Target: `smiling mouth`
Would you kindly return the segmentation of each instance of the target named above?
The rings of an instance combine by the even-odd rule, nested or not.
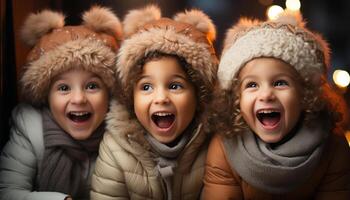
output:
[[[261,110],[257,112],[256,116],[257,118],[263,126],[268,127],[273,127],[279,123],[281,118],[281,113],[279,111],[271,110]]]
[[[89,112],[81,112],[71,111],[73,112],[69,112],[67,115],[69,119],[75,122],[84,122],[90,119],[90,118],[92,114]]]
[[[175,120],[175,115],[171,113],[157,112],[159,113],[155,113],[151,115],[152,120],[156,125],[158,127],[162,129],[165,129],[171,127],[171,126]]]

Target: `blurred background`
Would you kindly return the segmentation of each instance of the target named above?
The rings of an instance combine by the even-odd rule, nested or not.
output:
[[[217,29],[217,37],[215,44],[218,56],[221,56],[222,41],[227,29],[235,23],[242,16],[264,20],[268,18],[272,18],[277,14],[284,9],[288,9],[300,11],[307,22],[307,27],[319,33],[325,37],[329,43],[332,51],[331,63],[331,67],[328,78],[334,88],[340,92],[346,100],[348,107],[348,113],[350,113],[350,88],[349,84],[350,80],[350,1],[346,0],[331,1],[307,0],[157,0],[69,0],[1,0],[1,108],[0,147],[2,147],[8,139],[9,127],[9,120],[10,112],[19,101],[18,96],[18,86],[17,81],[22,71],[22,66],[25,60],[27,54],[30,49],[23,44],[19,37],[19,31],[25,18],[32,12],[37,12],[43,9],[49,9],[60,11],[66,15],[66,25],[73,25],[80,24],[81,20],[81,13],[88,9],[93,5],[98,5],[110,7],[117,15],[122,20],[128,10],[142,7],[151,3],[157,5],[161,8],[163,17],[171,17],[175,14],[186,9],[197,8],[202,10],[211,17]],[[347,133],[350,141],[350,131]],[[348,131],[350,128],[350,124],[348,124]]]

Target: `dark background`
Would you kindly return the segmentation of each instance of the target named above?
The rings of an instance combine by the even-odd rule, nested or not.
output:
[[[10,113],[14,106],[19,102],[18,95],[18,86],[17,81],[20,76],[23,64],[27,54],[30,49],[23,44],[19,38],[19,30],[28,14],[32,12],[37,12],[46,8],[63,12],[66,16],[66,25],[78,25],[81,21],[81,13],[87,10],[93,5],[98,5],[110,7],[117,15],[122,20],[128,10],[138,8],[151,3],[158,5],[162,11],[162,15],[166,17],[171,17],[175,14],[185,9],[198,8],[202,10],[211,17],[217,29],[217,37],[215,44],[218,56],[220,56],[222,45],[222,41],[226,30],[242,16],[257,18],[262,20],[266,20],[266,9],[272,4],[279,5],[285,9],[285,0],[157,0],[152,0],[148,1],[142,0],[24,0],[1,0],[1,107],[0,150],[8,139],[9,129],[9,119]],[[346,0],[331,1],[307,0],[301,0],[301,11],[307,22],[307,27],[323,35],[329,43],[332,50],[332,56],[329,80],[332,82],[331,75],[335,69],[340,69],[347,70],[350,74],[350,1]],[[349,108],[350,102],[350,91],[349,87],[339,90],[343,94]]]

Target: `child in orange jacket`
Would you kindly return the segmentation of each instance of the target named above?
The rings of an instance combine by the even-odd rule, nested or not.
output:
[[[222,90],[221,99],[216,106],[217,128],[219,134],[212,140],[208,150],[203,199],[345,199],[350,199],[350,149],[343,135],[339,136],[333,133],[341,133],[339,117],[345,109],[340,106],[339,100],[326,81],[326,73],[329,62],[329,50],[325,41],[318,35],[306,29],[300,17],[285,12],[275,21],[260,22],[244,19],[228,31],[223,52],[219,66],[218,77]]]

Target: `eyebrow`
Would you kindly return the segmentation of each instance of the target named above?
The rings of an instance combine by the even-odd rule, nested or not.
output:
[[[188,77],[184,76],[180,74],[175,74],[170,77],[172,78],[179,78],[187,81],[188,79],[189,81]],[[153,77],[150,75],[141,75],[138,80],[145,79],[150,79]]]

